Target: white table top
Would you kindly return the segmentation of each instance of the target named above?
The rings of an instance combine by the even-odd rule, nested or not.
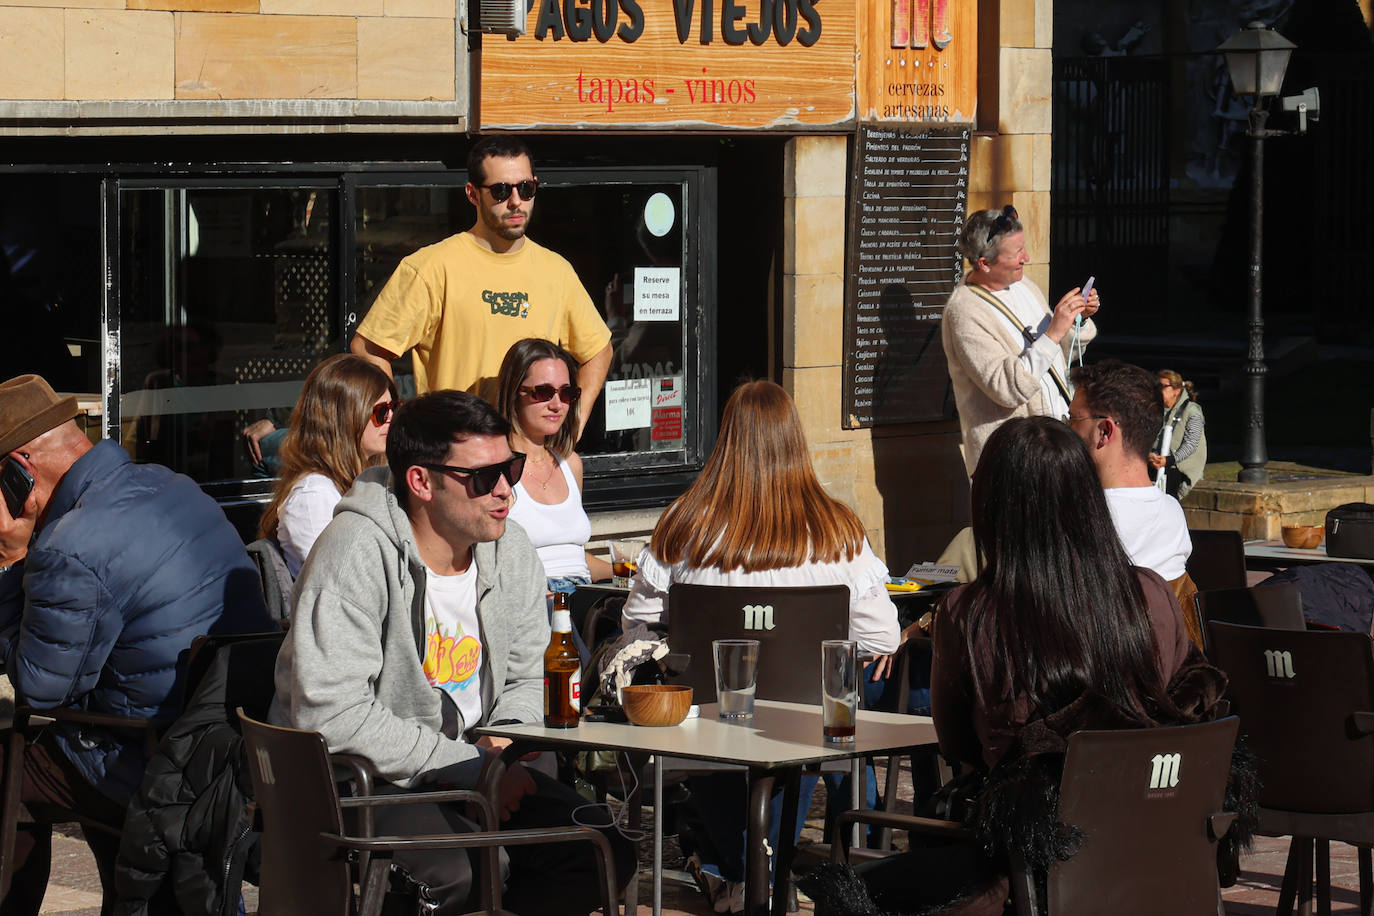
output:
[[[1315,548],[1289,548],[1280,540],[1254,540],[1245,542],[1244,551],[1247,557],[1260,558],[1270,560],[1286,560],[1295,565],[1328,562],[1345,562],[1366,565],[1374,565],[1374,560],[1328,556],[1325,543]]]
[[[932,718],[861,710],[858,715],[855,741],[848,745],[823,744],[821,710],[820,706],[757,700],[752,723],[736,724],[717,719],[716,703],[702,706],[700,716],[671,727],[642,727],[624,723],[584,722],[574,729],[547,729],[539,723],[476,728],[476,734],[535,741],[544,745],[633,750],[659,755],[772,768],[795,766],[936,743]]]

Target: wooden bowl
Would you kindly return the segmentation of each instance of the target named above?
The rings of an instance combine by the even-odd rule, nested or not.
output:
[[[1320,545],[1324,537],[1324,526],[1320,525],[1282,526],[1282,539],[1285,545],[1291,548],[1314,548]]]
[[[636,725],[657,727],[677,725],[685,719],[692,704],[693,692],[691,687],[678,685],[630,685],[621,689],[621,703],[629,721]]]

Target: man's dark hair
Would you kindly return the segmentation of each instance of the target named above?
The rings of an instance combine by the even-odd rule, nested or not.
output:
[[[1163,399],[1157,375],[1142,368],[1113,359],[1109,359],[1089,365],[1077,367],[1072,371],[1071,378],[1076,390],[1081,391],[1091,413],[1112,418],[1122,430],[1123,444],[1127,452],[1136,454],[1143,460],[1147,460],[1153,443],[1162,425]]]
[[[473,146],[468,155],[467,162],[468,180],[475,185],[481,186],[486,183],[486,175],[484,165],[485,160],[492,157],[505,158],[515,158],[524,156],[530,159],[532,171],[534,166],[532,155],[528,146],[517,136],[505,134],[486,136]]]
[[[405,480],[406,470],[416,465],[445,463],[451,445],[477,435],[508,436],[510,429],[509,423],[486,401],[469,393],[453,390],[442,390],[425,394],[404,403],[394,411],[387,438],[386,457],[393,479],[393,487],[402,507],[406,505],[407,490]]]

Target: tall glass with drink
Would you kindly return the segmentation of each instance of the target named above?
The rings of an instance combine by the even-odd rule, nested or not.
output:
[[[854,742],[858,707],[858,648],[856,642],[849,640],[822,640],[821,647],[823,729],[824,741],[829,744],[846,744]]]

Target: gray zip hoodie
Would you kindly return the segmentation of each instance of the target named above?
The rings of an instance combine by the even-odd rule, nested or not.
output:
[[[277,661],[270,719],[274,724],[322,732],[331,753],[355,754],[370,760],[384,779],[407,789],[433,780],[467,788],[475,785],[480,775],[485,752],[461,738],[451,739],[441,733],[446,702],[451,720],[457,709],[423,674],[425,570],[408,519],[391,490],[391,477],[384,467],[365,471],[335,509],[335,516],[315,544],[295,584],[291,626]],[[483,709],[482,722],[458,722],[459,734],[476,725],[494,721],[540,722],[543,714],[543,654],[550,639],[543,568],[523,529],[509,521],[500,540],[474,545],[479,619],[484,652],[481,682]]]

